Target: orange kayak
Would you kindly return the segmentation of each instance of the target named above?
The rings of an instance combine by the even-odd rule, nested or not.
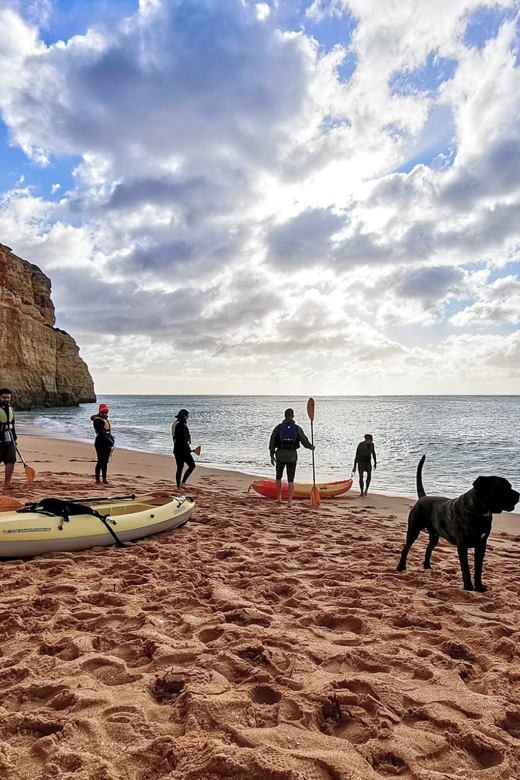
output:
[[[350,489],[353,483],[352,479],[328,483],[315,483],[319,489],[321,498],[332,498],[345,493]],[[266,497],[272,498],[276,498],[276,484],[275,480],[264,480],[260,479],[255,481],[251,484],[249,489],[253,488],[258,493]],[[308,484],[295,483],[294,499],[309,499],[311,490],[314,485]],[[288,486],[287,482],[282,482],[282,498],[287,498],[288,492]]]

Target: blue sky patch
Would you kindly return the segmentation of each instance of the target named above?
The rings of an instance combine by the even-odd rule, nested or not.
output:
[[[110,27],[115,25],[123,18],[133,15],[138,10],[139,0],[58,0],[52,4],[52,10],[47,25],[42,26],[41,33],[41,39],[49,46],[60,40],[65,41],[76,35],[83,35],[89,29],[100,25]]]
[[[497,6],[485,6],[477,9],[469,18],[463,40],[464,45],[471,47],[475,47],[480,50],[484,47],[489,40],[497,37],[500,28],[503,23],[515,17],[518,9],[510,8],[505,8]]]
[[[0,156],[0,192],[4,192],[17,187],[33,187],[35,195],[42,196],[50,200],[58,200],[63,197],[63,193],[73,188],[75,183],[72,171],[83,159],[79,156],[67,155],[58,159],[51,156],[50,163],[46,166],[37,165],[27,158],[23,151],[18,146],[9,146],[9,136],[7,128],[4,122],[0,119],[0,148],[2,152]],[[56,184],[61,185],[56,189],[52,190]]]
[[[424,65],[412,71],[402,71],[394,74],[389,83],[391,94],[402,96],[413,95],[425,93],[429,95],[434,95],[441,84],[453,78],[458,64],[456,60],[448,58],[437,57],[434,52],[430,52]]]

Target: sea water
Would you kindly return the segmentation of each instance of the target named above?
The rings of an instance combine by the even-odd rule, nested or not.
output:
[[[507,478],[520,490],[520,396],[406,396],[350,397],[315,397],[314,429],[316,481],[331,481],[349,478],[356,448],[366,432],[373,434],[378,464],[373,476],[372,489],[377,492],[414,496],[417,463],[424,453],[427,457],[423,477],[425,489],[432,494],[455,496],[469,489],[478,475],[499,475]],[[306,409],[308,398],[263,396],[175,396],[99,395],[98,402],[106,402],[110,408],[109,416],[116,439],[116,446],[153,453],[172,454],[171,425],[178,410],[184,407],[190,411],[189,424],[193,446],[202,445],[202,454],[195,460],[201,465],[234,470],[265,477],[274,477],[274,470],[270,463],[268,447],[271,431],[282,419],[286,407],[294,408],[296,421],[310,438],[311,428]],[[76,407],[17,413],[18,428],[36,433],[39,429],[47,435],[93,442],[94,435],[90,416],[97,411],[97,404],[84,404]],[[312,457],[309,450],[300,448],[296,481],[312,481]]]

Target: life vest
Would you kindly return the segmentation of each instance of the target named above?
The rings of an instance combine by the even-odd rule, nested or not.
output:
[[[284,421],[280,427],[280,447],[283,449],[296,449],[299,443],[299,439],[297,425],[294,423],[289,423]]]
[[[8,413],[6,414],[4,407],[0,407],[0,426],[2,431],[14,429],[14,413],[12,408],[9,404],[8,409]]]
[[[177,426],[179,421],[177,420],[176,419],[173,423],[171,428],[172,436],[173,441],[175,442],[175,430]]]
[[[108,420],[99,416],[100,415],[96,415],[92,417],[93,421],[97,419],[101,419],[103,422],[105,430],[105,433],[110,434],[111,432],[111,428],[110,424]]]

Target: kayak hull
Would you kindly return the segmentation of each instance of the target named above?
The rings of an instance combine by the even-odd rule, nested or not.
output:
[[[351,479],[328,483],[316,483],[320,493],[320,498],[333,498],[349,491],[353,483]],[[275,480],[256,480],[250,485],[258,494],[271,498],[276,498],[276,484]],[[313,484],[294,483],[294,499],[309,499]],[[288,486],[287,482],[282,482],[282,498],[288,498]]]
[[[0,513],[0,557],[22,557],[38,555],[50,552],[69,551],[78,551],[99,546],[109,546],[115,544],[115,540],[99,518],[89,515],[71,515],[69,522],[63,523],[61,517],[34,512],[21,513],[12,511]],[[161,503],[154,503],[158,499],[124,504],[95,505],[97,510],[101,515],[108,515],[115,523],[110,526],[122,542],[138,540],[151,535],[171,530],[185,524],[189,519],[195,503],[191,497],[171,498]]]

